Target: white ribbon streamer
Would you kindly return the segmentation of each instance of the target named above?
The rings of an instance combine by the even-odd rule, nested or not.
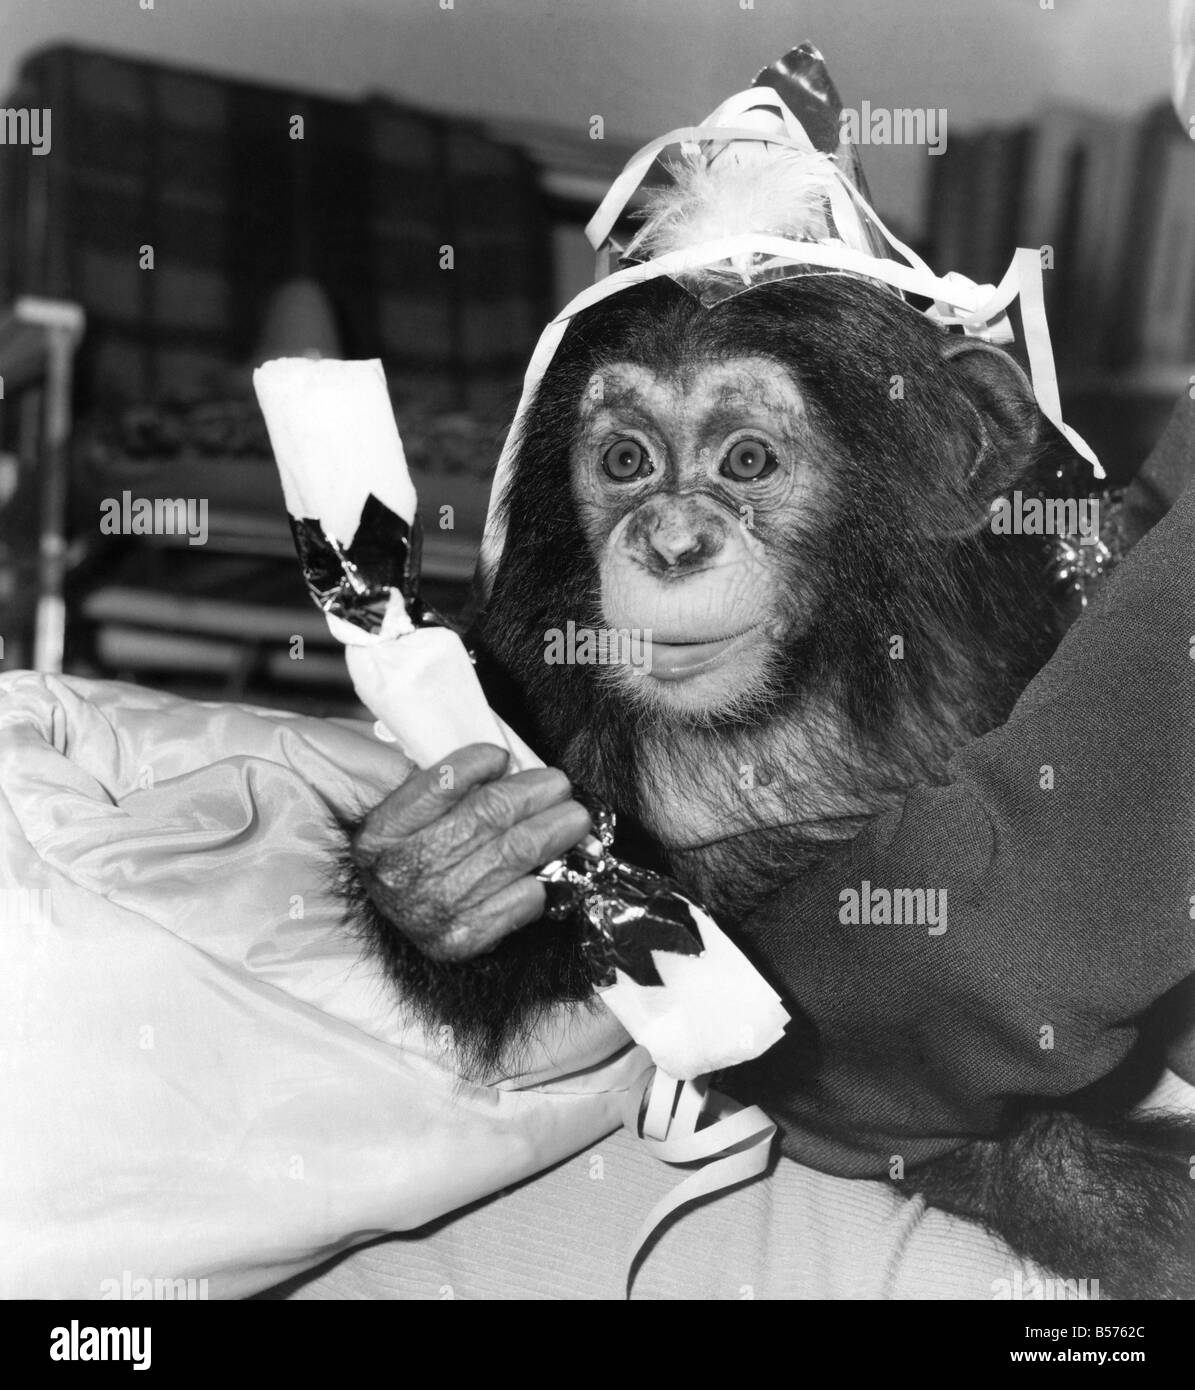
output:
[[[777,1127],[759,1107],[739,1107],[725,1097],[708,1090],[706,1081],[680,1082],[657,1067],[646,1070],[628,1091],[623,1110],[624,1125],[654,1156],[670,1164],[704,1163],[702,1167],[683,1181],[651,1208],[629,1245],[626,1260],[625,1293],[629,1297],[641,1255],[648,1241],[671,1215],[688,1204],[753,1179],[767,1171]],[[700,1130],[697,1125],[708,1107],[715,1104],[724,1113],[720,1119]]]

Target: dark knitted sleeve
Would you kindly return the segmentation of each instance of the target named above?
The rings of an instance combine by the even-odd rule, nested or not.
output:
[[[725,1075],[729,1094],[763,1104],[782,1125],[785,1153],[820,1169],[852,1175],[881,1174],[896,1153],[913,1165],[996,1129],[1010,1098],[1069,1096],[1108,1075],[1134,1047],[1143,1013],[1195,969],[1195,486],[1189,486],[1169,513],[1138,544],[1018,703],[1006,725],[958,752],[945,787],[918,789],[814,875],[777,894],[744,925],[746,940],[795,1015],[787,1038],[763,1058]],[[945,931],[932,934],[928,925],[845,925],[840,918],[843,890],[867,891],[932,888],[946,894]],[[1195,419],[1189,405],[1168,445],[1192,453]]]

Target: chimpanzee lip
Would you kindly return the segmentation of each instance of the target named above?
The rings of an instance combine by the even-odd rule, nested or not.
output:
[[[755,625],[723,638],[693,642],[663,642],[653,638],[650,644],[651,654],[650,674],[659,680],[681,680],[707,672],[718,665],[749,638],[759,625]]]

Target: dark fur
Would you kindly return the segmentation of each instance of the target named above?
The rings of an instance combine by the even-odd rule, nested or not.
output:
[[[664,758],[675,790],[698,800],[725,788],[726,769],[765,753],[804,762],[781,825],[759,825],[666,856],[667,867],[731,929],[763,898],[817,863],[915,784],[940,781],[952,750],[1004,721],[1022,688],[1050,656],[1066,624],[1048,576],[1050,544],[1039,537],[996,537],[986,526],[958,540],[963,505],[1053,478],[1067,450],[1030,401],[1004,408],[1005,431],[972,381],[942,358],[942,331],[893,297],[847,277],[814,277],[763,287],[706,311],[666,280],[615,295],[572,324],[527,421],[507,510],[512,543],[472,636],[494,701],[546,759],[632,822],[651,810],[636,771]],[[785,557],[784,591],[813,595],[815,619],[775,660],[771,689],[757,707],[707,725],[647,718],[592,666],[546,666],[543,634],[568,622],[601,628],[596,572],[570,496],[569,458],[582,388],[595,368],[614,360],[667,368],[744,354],[770,355],[793,376],[807,399],[816,461],[829,488],[815,516],[760,518],[770,552]],[[1195,1221],[1195,1185],[1175,1157],[1195,1152],[1195,1136],[1188,1125],[1086,1120],[1052,1111],[1031,1114],[1000,1141],[974,1143],[913,1173],[904,1186],[998,1231],[1017,1251],[1059,1271],[1089,1270],[1107,1293],[1165,1297],[1192,1291],[1190,1251],[1177,1233]],[[574,934],[541,927],[518,933],[487,958],[464,965],[438,966],[424,960],[389,923],[375,917],[366,927],[388,968],[428,1021],[452,1025],[468,1061],[491,1064],[507,1042],[524,1034],[551,999],[584,997]],[[889,660],[886,641],[894,632],[905,636],[905,660]],[[889,381],[904,378],[904,399],[889,400]],[[1033,416],[1041,442],[1017,435]]]
[[[506,938],[495,952],[452,965],[435,961],[422,954],[374,905],[347,841],[336,862],[334,887],[346,904],[350,924],[366,947],[380,962],[387,976],[398,983],[416,1021],[433,1034],[447,1026],[458,1067],[464,1076],[479,1080],[516,1068],[525,1046],[546,1011],[555,1003],[593,1000],[592,981],[580,958],[578,924],[539,922]],[[350,841],[356,826],[345,826]]]
[[[942,1209],[983,1223],[1020,1254],[1065,1277],[1099,1279],[1101,1298],[1184,1299],[1195,1297],[1195,1196],[1190,1171],[1195,1131],[1188,1120],[1162,1117],[1093,1116],[1043,1108],[1024,1115],[1001,1140],[973,1142],[919,1168],[900,1186]]]

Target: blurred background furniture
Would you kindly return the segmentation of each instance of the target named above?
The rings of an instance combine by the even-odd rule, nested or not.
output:
[[[251,366],[270,356],[306,352],[382,359],[423,508],[425,572],[433,601],[450,612],[463,603],[481,532],[491,473],[528,358],[546,318],[592,278],[592,258],[581,228],[631,149],[543,123],[450,118],[374,95],[346,101],[58,43],[26,58],[8,103],[54,110],[54,156],[40,159],[18,145],[0,146],[0,307],[39,298],[77,304],[88,320],[68,394],[77,424],[69,444],[50,445],[43,397],[15,363],[24,350],[19,309],[11,308],[0,340],[0,589],[2,670],[29,662],[142,681],[193,696],[232,697],[326,714],[357,710],[341,659],[299,577],[265,429],[251,391]],[[931,158],[925,235],[896,226],[936,267],[996,281],[1016,245],[1043,246],[1046,289],[1067,417],[1094,445],[1114,480],[1131,474],[1156,438],[1176,396],[1195,379],[1195,149],[1167,105],[1129,120],[1058,106],[1030,124],[952,131],[947,149]],[[203,503],[205,536],[103,534],[100,509],[128,498]],[[863,151],[865,166],[885,159],[880,149]]]
[[[62,671],[66,622],[64,587],[68,567],[67,530],[72,412],[72,373],[75,353],[84,328],[84,315],[79,305],[24,296],[0,317],[0,402],[6,403],[0,423],[0,511],[7,524],[0,534],[0,603],[11,616],[0,636],[0,658],[13,667],[25,665],[52,672]]]
[[[525,364],[554,300],[553,216],[581,234],[576,185],[550,191],[526,152],[473,122],[444,118],[380,98],[343,101],[60,45],[40,51],[24,62],[12,104],[54,110],[54,156],[43,160],[16,146],[0,147],[0,303],[31,294],[71,299],[85,308],[89,327],[78,361],[74,395],[79,420],[62,497],[72,549],[66,585],[65,661],[69,670],[142,679],[192,695],[211,694],[332,712],[354,707],[338,649],[303,590],[263,423],[251,391],[251,366],[271,356],[306,352],[382,359],[423,504],[425,571],[435,599],[451,608],[461,603],[473,568],[492,468]],[[191,500],[206,507],[206,537],[101,534],[100,507],[127,498]],[[29,496],[41,477],[28,458],[0,523],[9,533],[13,597],[39,589],[27,566]],[[31,660],[26,615],[15,602],[3,625],[10,638],[8,663]]]
[[[1033,123],[952,133],[947,151],[931,160],[929,261],[939,271],[957,268],[979,281],[998,282],[1016,246],[1042,247],[1046,300],[1066,418],[1095,448],[1113,481],[1133,474],[1159,436],[1176,400],[1195,383],[1195,145],[1169,102],[1161,102],[1134,119],[1109,116],[1076,106],[1050,106]]]

